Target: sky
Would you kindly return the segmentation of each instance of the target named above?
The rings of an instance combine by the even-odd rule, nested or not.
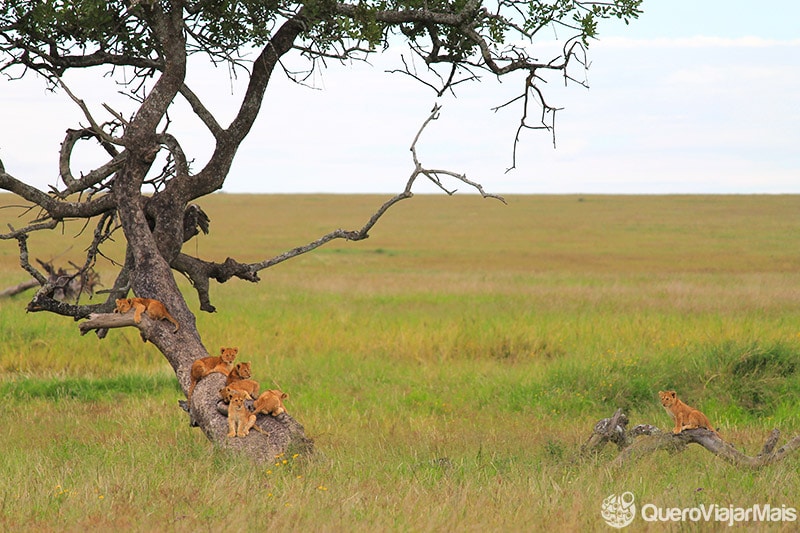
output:
[[[521,92],[520,78],[500,82],[490,77],[442,98],[405,76],[387,73],[396,57],[372,57],[371,64],[331,65],[308,81],[312,87],[299,86],[281,78],[274,81],[254,129],[240,149],[223,191],[234,193],[392,193],[401,191],[414,167],[408,147],[435,103],[442,106],[440,117],[426,128],[416,148],[423,166],[460,172],[497,194],[560,193],[591,194],[800,193],[800,3],[793,0],[736,1],[728,0],[644,0],[642,16],[627,26],[617,21],[599,25],[599,39],[589,46],[588,89],[553,78],[543,88],[550,104],[563,109],[557,114],[555,137],[544,131],[523,131],[517,148],[515,169],[509,170],[520,109],[512,106],[492,111]],[[48,93],[42,81],[32,78],[0,82],[0,157],[9,173],[42,189],[56,183],[59,146],[66,129],[84,121],[78,107],[62,93]],[[187,82],[226,123],[243,88],[230,80],[226,69],[208,67],[190,74]],[[198,168],[209,152],[212,140],[180,101],[170,115],[172,130]],[[120,110],[131,106],[109,79],[85,80],[75,75],[66,81],[99,117],[104,102]],[[88,170],[94,156],[87,147],[75,159]],[[436,192],[434,185],[419,182],[415,192]],[[467,192],[468,186],[446,181],[445,186]]]

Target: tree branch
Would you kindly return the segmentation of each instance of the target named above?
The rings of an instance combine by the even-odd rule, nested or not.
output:
[[[247,264],[240,263],[230,257],[223,263],[214,263],[180,253],[171,261],[170,266],[185,275],[192,283],[198,294],[201,310],[213,313],[216,309],[211,303],[209,291],[211,278],[223,283],[234,277],[253,282],[259,282],[258,272],[298,256],[314,250],[334,240],[360,241],[369,238],[369,233],[387,211],[397,203],[413,196],[413,187],[419,176],[424,176],[437,185],[449,195],[455,194],[456,190],[448,190],[441,181],[441,177],[450,177],[470,186],[478,191],[483,198],[492,198],[507,203],[502,196],[487,193],[480,183],[468,179],[465,175],[447,170],[425,168],[418,159],[417,145],[424,130],[430,123],[439,118],[440,106],[436,105],[425,120],[415,136],[410,148],[414,164],[414,168],[403,190],[382,204],[370,217],[360,229],[352,230],[336,229],[307,244],[294,248],[274,257],[257,263]]]
[[[350,241],[359,241],[369,237],[369,232],[384,214],[395,204],[413,196],[412,188],[419,176],[425,176],[450,195],[456,192],[446,190],[439,180],[439,175],[446,175],[452,177],[477,189],[484,198],[493,198],[506,203],[502,196],[486,193],[480,184],[467,179],[465,175],[443,170],[427,169],[423,167],[418,158],[416,146],[425,128],[433,121],[439,118],[440,105],[435,106],[418,131],[410,147],[415,168],[406,183],[404,190],[381,205],[377,210],[359,230],[351,230],[337,229],[303,246],[298,247],[270,259],[250,265],[253,271],[258,271],[278,264],[286,260],[311,251],[335,239],[344,239]]]
[[[177,255],[170,265],[173,269],[184,274],[191,282],[198,294],[200,302],[200,309],[207,312],[215,312],[216,308],[211,304],[209,292],[209,281],[213,278],[221,284],[234,277],[253,282],[258,282],[259,278],[255,270],[249,265],[241,264],[230,258],[221,264],[204,261],[182,253]]]
[[[213,115],[204,105],[196,94],[185,84],[180,89],[180,93],[190,105],[195,114],[206,126],[214,137],[219,140],[225,131],[219,124]]]
[[[90,191],[118,170],[124,162],[127,152],[118,153],[113,146],[103,141],[102,137],[92,130],[88,129],[82,129],[78,130],[68,129],[65,139],[61,146],[59,161],[59,173],[62,181],[66,186],[62,191],[53,187],[52,192],[60,199],[65,199],[72,194]],[[107,151],[111,151],[112,159],[103,165],[76,179],[73,175],[71,169],[71,158],[73,149],[79,140],[94,138],[101,142]]]
[[[121,139],[113,137],[105,132],[102,128],[96,121],[89,110],[85,102],[77,97],[74,94],[60,77],[56,77],[57,82],[67,94],[79,107],[90,124],[90,131],[103,143],[122,145]]]
[[[240,144],[249,132],[259,113],[265,92],[275,67],[283,55],[293,48],[295,39],[306,29],[305,9],[301,8],[297,14],[282,25],[263,48],[254,63],[249,82],[237,114],[227,129],[222,130],[218,124],[202,105],[199,100],[184,84],[181,88],[181,93],[193,107],[201,111],[199,116],[215,137],[217,142],[213,153],[205,167],[195,175],[188,177],[186,186],[182,188],[185,196],[182,201],[187,202],[210,193],[221,187]]]

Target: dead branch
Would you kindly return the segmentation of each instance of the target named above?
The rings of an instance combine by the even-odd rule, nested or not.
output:
[[[636,426],[630,430],[626,429],[628,418],[619,408],[612,417],[600,420],[595,426],[589,438],[582,448],[583,453],[597,452],[610,442],[616,444],[620,452],[612,463],[617,467],[659,450],[675,453],[684,451],[689,444],[698,444],[708,451],[735,466],[756,469],[778,462],[800,447],[800,435],[796,436],[776,450],[780,434],[779,429],[773,429],[764,444],[760,453],[755,456],[749,456],[741,452],[713,431],[702,428],[684,430],[678,434],[663,432],[654,426],[646,424]]]
[[[88,319],[80,324],[79,329],[82,336],[90,331],[100,329],[108,329],[126,327],[139,327],[145,330],[151,321],[146,315],[142,315],[142,321],[139,325],[134,322],[134,317],[133,313],[122,314],[110,313],[94,313],[89,315]]]
[[[32,279],[7,288],[0,292],[0,298],[6,297],[10,297],[23,292],[32,288],[39,286],[39,284],[36,280]]]
[[[449,176],[476,189],[483,198],[492,198],[500,201],[505,204],[505,200],[502,196],[486,193],[479,183],[467,179],[466,175],[444,170],[430,169],[423,167],[418,158],[416,146],[425,128],[433,121],[438,119],[441,108],[437,103],[414,137],[410,149],[415,168],[406,183],[404,190],[391,198],[379,207],[360,230],[349,230],[337,229],[306,245],[295,248],[271,259],[250,265],[251,271],[256,272],[315,249],[335,239],[344,239],[350,241],[356,241],[365,239],[369,237],[369,232],[382,216],[395,204],[413,196],[412,188],[419,176],[425,176],[449,195],[455,194],[456,190],[448,190],[441,182],[441,176]]]
[[[653,426],[645,425],[637,426],[631,430],[627,431],[628,418],[621,409],[617,409],[612,417],[603,419],[596,424],[590,437],[582,447],[584,453],[600,449],[610,442],[616,444],[620,451],[632,444],[633,437],[644,434],[650,434],[661,431]]]
[[[55,76],[55,80],[72,100],[79,106],[85,117],[89,122],[91,126],[91,130],[98,138],[102,142],[112,144],[122,145],[122,140],[119,138],[115,138],[105,132],[92,115],[85,102],[74,94],[65,83],[60,76]]]
[[[209,279],[214,279],[221,283],[225,282],[234,277],[253,282],[258,282],[259,278],[257,274],[250,266],[239,263],[231,258],[227,258],[224,263],[215,263],[206,261],[181,253],[173,261],[170,266],[177,271],[183,273],[190,281],[198,294],[201,310],[212,313],[217,309],[211,304],[209,290],[210,286]]]
[[[44,262],[38,259],[36,260],[48,274],[47,282],[54,287],[52,294],[53,298],[60,301],[74,300],[76,303],[82,294],[87,294],[91,297],[94,294],[96,287],[100,285],[100,276],[89,266],[79,267],[71,263],[76,270],[71,273],[62,267],[57,268],[50,262]]]
[[[63,191],[51,186],[51,192],[58,198],[63,200],[72,194],[91,191],[116,172],[121,166],[126,156],[126,152],[118,152],[115,146],[109,143],[94,131],[90,129],[83,128],[78,130],[69,128],[60,149],[59,162],[59,171],[61,179],[65,186]],[[72,153],[78,141],[94,138],[101,143],[112,158],[103,165],[78,178],[73,177],[71,167],[71,161]]]

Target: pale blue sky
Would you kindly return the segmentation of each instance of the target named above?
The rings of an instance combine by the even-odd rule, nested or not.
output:
[[[314,90],[283,82],[271,87],[262,115],[240,152],[224,189],[229,192],[395,192],[401,190],[413,168],[408,146],[435,101],[443,106],[441,118],[428,127],[418,147],[423,165],[462,172],[497,193],[800,193],[800,1],[758,1],[645,0],[643,16],[628,27],[620,23],[600,27],[600,40],[590,46],[591,67],[587,75],[590,91],[577,86],[565,88],[557,78],[545,87],[552,104],[566,108],[558,115],[555,150],[547,132],[524,132],[517,154],[517,168],[507,174],[518,116],[516,108],[494,113],[491,108],[515,96],[520,83],[510,80],[500,84],[489,78],[460,92],[457,98],[436,99],[433,93],[403,77],[383,72],[389,65],[375,57],[372,65],[337,66],[313,78]],[[9,172],[43,188],[56,181],[58,147],[65,130],[81,118],[75,106],[64,97],[46,93],[40,81],[0,82],[0,154]],[[226,72],[219,69],[188,80],[211,106],[225,113],[235,102]],[[182,123],[180,107],[173,114],[173,130],[200,166],[210,142],[196,123]],[[114,86],[68,80],[99,115],[103,101],[121,107],[129,104],[114,95]],[[420,192],[436,190],[421,183]]]
[[[752,36],[782,40],[796,39],[800,37],[800,25],[797,20],[800,15],[800,4],[791,0],[643,0],[643,15],[626,29],[623,23],[606,32],[638,39],[648,39],[660,37],[690,37],[702,35],[733,38]]]

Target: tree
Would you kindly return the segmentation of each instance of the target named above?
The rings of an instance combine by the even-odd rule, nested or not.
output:
[[[403,191],[382,205],[360,230],[337,230],[279,256],[249,265],[230,258],[219,264],[182,253],[183,244],[210,227],[208,218],[194,201],[222,188],[237,150],[257,118],[267,87],[277,71],[302,84],[328,61],[362,60],[392,45],[408,47],[396,71],[412,77],[441,95],[481,76],[516,77],[520,84],[519,97],[498,106],[520,106],[517,140],[524,129],[553,129],[556,109],[547,102],[540,86],[551,72],[577,83],[572,70],[587,68],[586,51],[601,19],[638,17],[641,0],[580,1],[574,0],[527,1],[509,0],[486,4],[477,0],[372,1],[310,0],[301,2],[278,0],[89,0],[52,1],[6,0],[0,9],[0,69],[11,79],[36,73],[67,94],[82,111],[85,123],[67,131],[60,149],[59,184],[45,192],[28,185],[0,165],[0,188],[14,193],[38,209],[38,216],[23,228],[12,228],[0,238],[18,240],[21,263],[40,286],[27,308],[82,319],[81,332],[95,330],[102,339],[109,327],[136,326],[168,359],[185,393],[188,389],[191,363],[207,353],[193,315],[175,284],[175,271],[191,279],[203,311],[214,312],[208,291],[211,279],[223,283],[234,277],[257,283],[259,271],[336,239],[361,240],[389,207],[411,196],[415,179],[425,177],[450,194],[442,178],[460,180],[488,197],[480,185],[455,172],[424,168],[415,155],[416,138],[411,146],[415,167]],[[104,302],[89,305],[56,299],[54,284],[28,261],[27,235],[57,227],[67,219],[83,219],[95,229],[81,271],[92,268],[105,243],[122,230],[127,252]],[[212,441],[266,457],[284,448],[303,431],[286,431],[286,424],[273,427],[270,439],[256,433],[245,439],[225,439],[225,421],[215,408],[221,374],[201,381],[190,403],[192,418]],[[187,71],[208,60],[245,79],[247,87],[232,122],[223,125],[187,83]],[[113,76],[132,98],[129,109],[93,110],[64,83],[64,73],[78,70]],[[170,133],[170,107],[182,98],[214,138],[214,150],[203,167],[194,169],[179,140]],[[167,325],[147,320],[135,325],[128,315],[112,316],[116,300],[131,293],[162,301],[183,327],[176,333]],[[98,142],[107,156],[103,164],[77,177],[73,171],[73,150],[80,142]],[[563,34],[560,53],[543,62],[532,54],[544,29],[548,36]],[[289,60],[306,62],[302,71],[289,71]],[[436,107],[422,126],[439,117]],[[417,70],[410,58],[421,59],[424,67]]]

